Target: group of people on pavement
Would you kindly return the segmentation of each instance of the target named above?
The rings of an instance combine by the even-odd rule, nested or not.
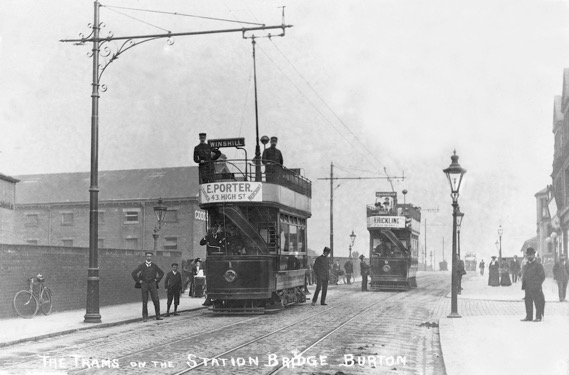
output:
[[[148,298],[149,294],[154,306],[156,320],[163,320],[160,311],[160,301],[158,295],[159,284],[165,274],[156,263],[152,262],[153,252],[145,252],[146,261],[133,270],[131,275],[135,282],[135,288],[141,289],[142,297],[142,318],[145,323],[148,319]],[[202,265],[201,259],[197,258],[192,262],[184,262],[183,272],[178,271],[179,263],[172,263],[170,271],[166,273],[164,287],[167,292],[167,309],[165,317],[170,317],[170,310],[173,302],[174,306],[173,315],[178,316],[177,310],[180,303],[180,295],[189,285],[190,289],[190,296],[192,296],[193,288],[195,288],[195,278],[203,275],[204,271]],[[188,270],[191,265],[191,271]]]
[[[488,266],[489,271],[488,282],[488,286],[510,286],[521,278],[522,264],[516,254],[510,262],[505,259],[501,259],[501,264],[496,258],[496,256],[491,256],[491,261]],[[481,260],[479,267],[481,276],[485,275],[484,274],[485,265],[484,260]]]

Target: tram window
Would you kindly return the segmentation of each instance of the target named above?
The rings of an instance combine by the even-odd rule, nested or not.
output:
[[[301,227],[298,228],[298,233],[297,237],[298,241],[298,251],[301,252],[306,252],[305,245],[305,235],[306,231],[305,228]]]
[[[297,231],[298,227],[294,225],[290,225],[289,228],[289,251],[297,251],[298,249]]]

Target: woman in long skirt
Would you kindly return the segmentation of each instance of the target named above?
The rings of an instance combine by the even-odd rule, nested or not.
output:
[[[505,259],[502,259],[502,264],[500,269],[501,273],[500,284],[502,286],[510,286],[512,285],[511,280],[509,274],[509,266]]]
[[[499,267],[500,269],[500,267],[496,259],[496,256],[492,256],[492,259],[488,267],[489,269],[489,276],[488,285],[491,286],[500,286]]]

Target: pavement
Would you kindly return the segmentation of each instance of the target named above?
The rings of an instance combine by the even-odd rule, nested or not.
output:
[[[439,331],[444,363],[447,375],[485,375],[489,374],[510,375],[569,375],[569,302],[559,302],[557,284],[551,279],[546,279],[543,285],[543,289],[546,301],[545,310],[545,319],[541,322],[520,322],[525,315],[524,293],[519,282],[507,287],[492,287],[487,285],[488,276],[470,273],[462,281],[463,292],[458,297],[458,313],[463,316],[459,318],[442,317],[439,321]]]
[[[546,279],[543,288],[546,299],[545,318],[543,322],[519,322],[526,315],[520,282],[509,287],[491,287],[487,285],[487,276],[470,273],[463,278],[463,292],[458,297],[458,311],[462,318],[439,318],[440,343],[447,375],[510,375],[569,375],[569,302],[558,302],[557,285],[552,279]],[[142,319],[140,302],[100,307],[102,323],[84,323],[85,309],[54,313],[48,316],[38,315],[31,319],[16,318],[0,320],[0,347],[78,331],[129,323]],[[191,298],[184,294],[180,301],[179,312],[202,309],[203,298]],[[161,308],[165,308],[167,300],[161,299]],[[153,311],[153,303],[149,302],[149,312]],[[446,297],[450,302],[450,292]]]
[[[100,307],[101,323],[84,323],[85,309],[56,312],[45,317],[41,312],[31,319],[13,318],[0,320],[0,347],[11,345],[22,342],[36,340],[83,330],[106,327],[138,321],[142,320],[142,312],[141,301],[117,305]],[[180,299],[179,312],[207,308],[202,305],[206,298],[191,298],[185,293]],[[167,299],[163,298],[160,302],[162,316],[166,311]],[[154,314],[154,307],[150,299],[148,305],[149,314]],[[156,315],[149,315],[149,323],[154,319]],[[172,305],[170,313],[174,310]]]

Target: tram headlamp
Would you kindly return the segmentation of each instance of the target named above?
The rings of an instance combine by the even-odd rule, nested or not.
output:
[[[226,271],[223,276],[226,281],[232,283],[230,282],[234,282],[237,277],[237,273],[234,270],[230,269]]]

